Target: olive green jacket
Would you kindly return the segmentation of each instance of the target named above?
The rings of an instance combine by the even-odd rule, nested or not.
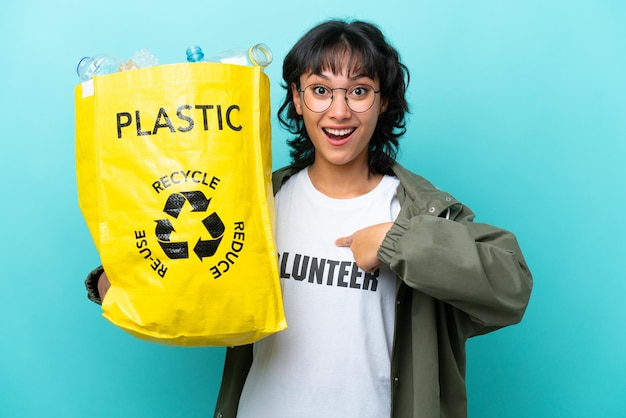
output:
[[[391,367],[392,389],[392,418],[467,417],[467,406],[465,378],[466,370],[465,342],[470,337],[486,333],[520,321],[527,307],[532,287],[532,277],[513,233],[488,225],[473,222],[474,213],[448,194],[439,190],[423,178],[396,164],[392,170],[400,181],[398,196],[401,206],[400,213],[384,240],[378,253],[379,259],[397,274],[395,328]],[[219,393],[214,417],[235,418],[241,392],[252,361],[252,345],[227,348],[222,384]],[[285,167],[273,174],[274,193],[295,171]]]

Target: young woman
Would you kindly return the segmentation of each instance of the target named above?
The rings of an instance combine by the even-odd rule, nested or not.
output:
[[[298,41],[284,60],[283,74],[287,94],[279,112],[279,120],[295,137],[290,141],[292,164],[274,173],[276,216],[276,239],[285,312],[289,328],[250,345],[228,348],[215,416],[247,418],[364,417],[466,417],[465,340],[520,321],[529,300],[533,280],[513,234],[492,226],[473,222],[474,213],[451,196],[433,187],[427,180],[406,170],[395,161],[399,138],[405,133],[406,88],[410,74],[377,26],[364,22],[331,20],[314,27]],[[109,286],[105,276],[93,275],[87,280],[91,296],[97,300]]]
[[[473,222],[474,214],[455,199],[394,162],[399,138],[405,132],[406,88],[410,74],[378,28],[370,23],[333,21],[319,24],[302,37],[284,59],[283,76],[287,93],[279,112],[280,122],[296,136],[289,142],[293,164],[274,173],[277,245],[288,329],[248,346],[229,348],[215,417],[450,417],[466,417],[465,340],[521,320],[531,294],[532,278],[514,236],[505,230]]]

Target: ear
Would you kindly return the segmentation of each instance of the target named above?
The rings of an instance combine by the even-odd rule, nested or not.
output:
[[[380,112],[380,113],[384,113],[387,109],[389,101],[387,98],[385,98],[381,101]]]
[[[292,83],[291,86],[292,98],[295,109],[297,114],[301,116],[302,116],[303,112],[302,111],[302,102],[300,94],[296,85],[296,83]]]

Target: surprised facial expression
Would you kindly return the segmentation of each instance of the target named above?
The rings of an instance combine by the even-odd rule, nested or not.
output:
[[[315,164],[338,166],[358,164],[367,166],[369,143],[377,124],[379,115],[385,111],[386,105],[380,96],[379,81],[363,76],[349,77],[343,74],[334,74],[330,71],[324,71],[320,74],[307,73],[300,77],[300,90],[295,84],[291,85],[295,109],[302,116],[306,130],[315,148]]]

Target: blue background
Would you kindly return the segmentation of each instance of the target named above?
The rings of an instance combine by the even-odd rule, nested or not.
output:
[[[73,68],[81,56],[105,51],[128,57],[139,48],[148,48],[164,63],[183,61],[186,46],[198,43],[211,52],[262,41],[272,46],[276,62],[266,71],[271,79],[273,110],[277,110],[283,93],[280,83],[281,62],[289,48],[310,26],[328,17],[355,17],[378,22],[411,70],[409,130],[402,142],[401,162],[459,198],[477,213],[477,219],[515,231],[537,282],[523,323],[468,342],[468,384],[470,417],[626,417],[625,221],[626,89],[626,3],[620,0],[398,1],[365,0],[293,2],[129,1],[84,2],[23,0],[4,4],[0,11],[0,124],[0,162],[2,238],[0,242],[0,417],[210,417],[221,375],[223,349],[167,347],[137,340],[101,318],[99,307],[87,301],[82,281],[99,260],[77,205],[74,166],[73,90],[78,81]],[[286,134],[274,120],[274,167],[287,163]]]

